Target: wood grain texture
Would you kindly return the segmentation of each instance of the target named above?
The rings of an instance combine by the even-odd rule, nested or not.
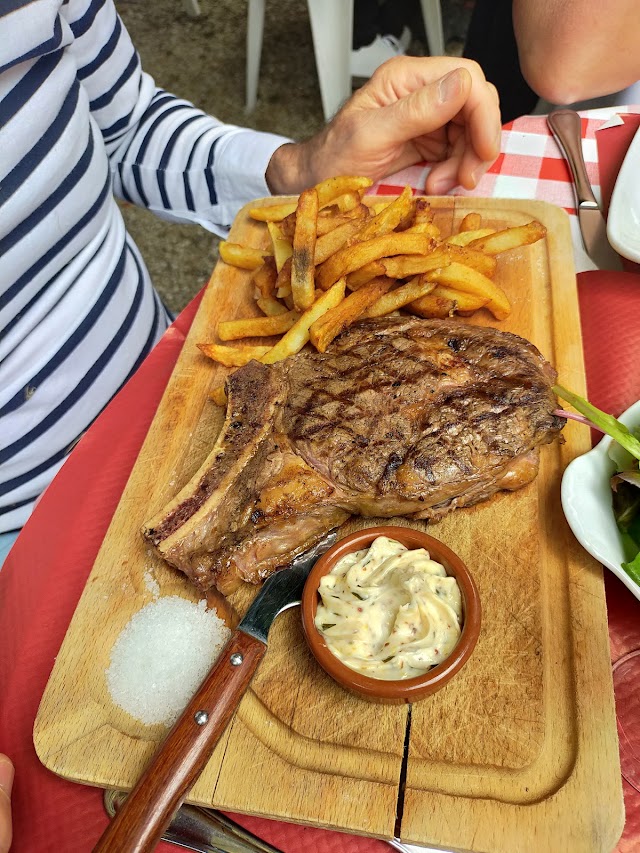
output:
[[[404,840],[473,851],[608,851],[622,830],[623,813],[602,572],[571,536],[560,507],[560,476],[570,460],[589,448],[589,431],[571,422],[564,431],[565,443],[543,448],[540,474],[530,487],[454,513],[428,530],[459,553],[474,574],[483,604],[483,629],[473,657],[448,687],[413,707],[402,826]],[[33,734],[37,752],[46,767],[68,778],[95,785],[132,788],[166,731],[143,725],[112,705],[104,678],[112,645],[135,611],[153,599],[144,575],[151,570],[164,595],[177,594],[195,601],[198,596],[183,577],[150,555],[139,534],[140,525],[167,502],[196,470],[218,432],[224,416],[206,397],[227,372],[202,357],[194,343],[215,339],[216,320],[255,315],[247,272],[218,264],[78,606],[45,692]],[[393,835],[407,719],[406,707],[373,704],[342,691],[311,659],[295,609],[278,617],[271,632],[268,651],[236,714],[188,798],[190,802],[387,838]],[[471,209],[481,211],[485,223],[501,228],[539,218],[548,228],[547,240],[500,256],[496,278],[514,303],[511,317],[498,324],[483,310],[470,320],[521,334],[533,342],[557,368],[562,382],[582,394],[585,387],[575,276],[568,219],[562,210],[539,201],[459,198],[434,199],[437,222],[446,235]],[[240,213],[229,239],[258,247],[266,245],[265,227]],[[242,614],[254,593],[246,588],[234,596],[233,605]],[[377,521],[353,519],[345,532]]]

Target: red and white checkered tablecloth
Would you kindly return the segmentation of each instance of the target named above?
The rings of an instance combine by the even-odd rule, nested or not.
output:
[[[523,116],[505,126],[502,135],[501,152],[497,160],[472,191],[457,189],[454,194],[479,197],[535,199],[552,203],[564,208],[570,214],[576,266],[577,272],[596,268],[582,248],[577,218],[576,201],[567,164],[547,125],[546,116]],[[618,115],[640,112],[640,107],[623,106],[581,112],[582,122],[583,152],[588,175],[596,198],[601,202],[601,194],[596,133]],[[422,191],[429,168],[424,166],[413,166],[399,172],[375,187],[374,191],[380,194],[395,195],[407,184],[418,190]]]

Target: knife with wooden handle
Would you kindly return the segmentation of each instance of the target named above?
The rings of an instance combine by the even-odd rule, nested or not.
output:
[[[588,255],[600,269],[619,270],[623,269],[621,260],[608,241],[606,230],[606,222],[594,194],[587,174],[582,147],[581,119],[577,112],[567,109],[552,111],[547,118],[547,122],[569,166],[572,175],[577,202],[578,216],[583,243]]]
[[[119,811],[94,848],[94,853],[147,853],[153,849],[205,765],[218,741],[225,730],[267,649],[268,632],[275,618],[286,609],[299,603],[306,578],[319,556],[336,538],[336,531],[332,531],[312,549],[294,560],[288,568],[279,570],[267,579],[207,676]]]

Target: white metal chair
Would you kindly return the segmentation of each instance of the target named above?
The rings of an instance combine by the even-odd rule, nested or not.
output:
[[[351,93],[351,78],[349,68],[353,26],[353,0],[307,0],[323,111],[326,121],[331,118]],[[246,82],[246,109],[251,112],[256,106],[264,23],[265,0],[248,0]],[[444,41],[440,0],[421,0],[422,11],[429,49],[432,55],[444,55]]]

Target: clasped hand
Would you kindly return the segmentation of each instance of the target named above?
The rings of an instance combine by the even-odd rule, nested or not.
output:
[[[424,160],[433,164],[426,181],[425,190],[428,194],[445,194],[456,186],[472,189],[498,156],[500,148],[501,122],[497,92],[475,62],[454,57],[397,57],[380,66],[368,82],[353,95],[325,128],[307,141],[283,146],[274,153],[267,172],[267,183],[274,194],[295,193],[328,177],[344,174],[359,174],[377,181],[397,171]]]

